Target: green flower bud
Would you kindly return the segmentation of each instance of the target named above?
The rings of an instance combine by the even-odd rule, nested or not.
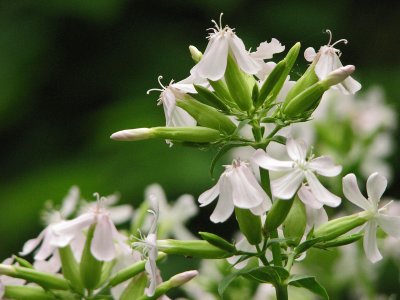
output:
[[[221,136],[219,131],[213,129],[202,127],[196,126],[198,127],[163,127],[143,128],[139,128],[127,130],[123,130],[115,133],[111,135],[111,139],[119,141],[133,141],[149,139],[154,138],[163,138],[163,139],[186,142],[203,143],[209,143],[214,142],[219,140]]]
[[[282,200],[278,199],[276,200],[275,200],[270,210],[267,215],[265,223],[265,230],[268,234],[275,230],[283,223],[287,216],[290,210],[293,203],[293,199],[287,200]]]
[[[210,80],[208,80],[211,86],[218,97],[229,107],[236,106],[235,102],[229,92],[228,88],[226,84],[223,80],[214,81]]]
[[[163,252],[167,254],[174,254],[192,257],[206,258],[213,259],[223,258],[230,257],[231,253],[223,250],[211,244],[206,241],[200,240],[176,240],[169,239],[165,240],[157,240],[157,244],[158,250]]]
[[[322,225],[314,231],[313,236],[316,238],[320,238],[324,241],[329,241],[334,239],[348,232],[353,229],[362,225],[366,222],[371,218],[370,214],[367,210],[363,212],[359,213],[348,216],[343,217],[332,220]]]
[[[257,245],[261,242],[262,238],[262,228],[261,217],[254,215],[251,211],[247,209],[243,209],[235,207],[235,214],[241,233],[245,236],[249,243],[253,245]]]
[[[216,109],[212,107],[197,101],[189,97],[185,97],[184,99],[176,99],[176,106],[180,107],[186,111],[197,121],[199,125],[221,131],[227,134],[233,134],[236,130],[236,125],[225,115],[220,112]]]
[[[11,286],[5,286],[4,299],[16,299],[37,300],[54,300],[57,298],[50,293],[39,287],[27,286],[15,286],[9,285]]]
[[[324,249],[333,247],[337,247],[347,245],[353,243],[357,241],[363,237],[363,234],[361,233],[357,233],[359,234],[354,234],[346,236],[342,236],[334,240],[323,243],[319,243],[313,246],[314,247]]]
[[[141,273],[132,278],[130,282],[126,288],[125,288],[120,297],[120,300],[128,300],[137,299],[143,295],[148,281],[147,277],[145,273]]]
[[[80,269],[81,281],[84,287],[90,290],[95,289],[100,281],[101,276],[102,272],[103,262],[98,260],[92,255],[91,250],[91,244],[93,237],[96,224],[90,226],[88,231],[84,248],[80,264]]]
[[[198,63],[201,59],[203,55],[201,51],[198,50],[195,46],[191,45],[190,44],[189,49],[190,53],[192,58],[195,63]]]
[[[63,276],[70,281],[73,287],[79,290],[83,290],[83,286],[81,282],[78,263],[76,261],[72,251],[69,245],[68,246],[61,248],[58,249],[61,261],[62,269]]]
[[[250,111],[252,107],[251,88],[252,90],[253,85],[249,85],[249,81],[248,76],[241,71],[232,56],[228,54],[228,59],[225,74],[225,80],[228,87],[229,92],[235,102],[242,111]]]
[[[211,244],[221,249],[231,253],[235,253],[237,251],[236,250],[235,246],[227,241],[221,237],[212,233],[204,232],[199,232],[200,236],[205,240]]]
[[[300,241],[303,236],[307,224],[307,220],[306,211],[303,203],[299,200],[297,196],[296,196],[293,201],[291,208],[283,224],[283,230],[285,238],[291,239],[293,241],[293,245],[298,245]]]
[[[268,99],[272,92],[275,87],[281,79],[283,75],[286,70],[286,62],[287,61],[283,60],[276,65],[263,84],[260,90],[259,95],[259,96],[256,103],[255,104],[256,107],[263,105],[266,101],[268,105],[271,101],[268,101],[273,98]]]
[[[196,89],[197,93],[198,94],[190,94],[192,97],[201,102],[205,104],[213,107],[222,111],[224,111],[229,112],[228,105],[214,93],[208,89],[200,85],[198,85],[194,84],[194,88]]]

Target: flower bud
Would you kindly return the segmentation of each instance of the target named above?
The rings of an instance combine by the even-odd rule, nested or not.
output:
[[[267,233],[270,233],[275,230],[283,223],[287,216],[290,210],[293,203],[293,199],[288,200],[284,200],[279,199],[275,200],[270,210],[267,215],[265,223],[265,229]]]
[[[255,215],[248,209],[242,209],[235,206],[235,215],[238,222],[241,233],[243,234],[251,245],[257,245],[261,242],[262,238],[262,228],[261,217]]]
[[[180,107],[186,111],[197,121],[199,125],[221,131],[227,134],[233,134],[236,130],[236,125],[226,116],[214,108],[212,107],[197,101],[189,97],[185,97],[184,99],[177,99],[176,103],[178,107]]]
[[[211,86],[218,97],[229,107],[234,106],[236,105],[234,100],[229,92],[228,88],[226,84],[223,80],[214,81],[210,80],[208,80]]]
[[[255,104],[256,108],[262,105],[266,102],[266,104],[268,104],[272,101],[270,101],[271,97],[270,96],[273,90],[280,80],[283,75],[284,72],[286,72],[286,62],[287,61],[283,60],[276,65],[263,84],[259,92],[259,95],[256,103]]]
[[[353,229],[362,225],[366,222],[371,218],[368,211],[363,212],[359,213],[348,216],[343,217],[332,220],[322,225],[314,231],[313,236],[316,238],[321,238],[322,241],[329,241],[334,239],[348,232]]]
[[[251,92],[253,85],[249,86],[248,79],[246,75],[239,68],[237,64],[231,55],[228,55],[228,59],[225,74],[225,80],[230,94],[236,103],[242,111],[250,111],[252,107],[252,103]]]
[[[331,86],[333,86],[342,82],[343,81],[352,74],[355,70],[355,66],[351,65],[346,65],[348,66],[341,67],[331,72],[321,81],[321,85],[322,85],[328,89]]]
[[[195,46],[191,45],[190,44],[189,49],[190,53],[192,58],[195,63],[198,63],[201,59],[203,55],[201,51],[198,50]]]
[[[164,127],[142,128],[133,129],[127,130],[123,130],[115,133],[111,135],[111,138],[118,141],[132,141],[143,140],[153,138],[163,138],[163,139],[186,142],[203,143],[208,143],[217,141],[220,137],[220,132],[216,130],[208,128],[202,127],[196,126],[198,127]]]
[[[43,300],[54,300],[55,298],[53,294],[44,290],[43,288],[32,286],[15,286],[11,285],[9,286],[5,286],[4,298],[1,299],[22,299]]]
[[[206,241],[200,240],[176,240],[168,239],[166,240],[157,240],[157,244],[158,250],[163,252],[167,254],[174,254],[192,257],[206,258],[213,259],[223,258],[230,257],[231,253],[225,251],[217,247],[212,245]]]
[[[148,280],[146,274],[142,272],[131,279],[127,287],[125,288],[120,297],[119,300],[128,300],[137,299],[141,297],[145,292],[146,285]]]
[[[227,241],[221,237],[212,233],[204,232],[199,232],[200,236],[205,240],[211,244],[223,250],[227,251],[231,253],[235,253],[237,251],[236,250],[235,246]]]
[[[194,87],[197,93],[198,94],[191,94],[192,97],[201,102],[205,104],[213,107],[222,111],[229,111],[228,106],[229,108],[229,103],[227,103],[213,92],[203,86],[194,84]]]
[[[307,224],[307,220],[306,211],[303,203],[296,197],[295,197],[292,205],[288,215],[283,223],[283,230],[285,238],[291,239],[293,244],[293,245],[297,245],[300,241],[303,236]]]
[[[358,234],[354,234],[346,236],[342,236],[334,240],[323,243],[318,243],[312,247],[324,249],[329,248],[342,246],[347,245],[353,243],[357,241],[363,237],[363,233],[356,233]]]
[[[79,266],[75,259],[75,258],[71,249],[69,245],[68,246],[60,248],[58,249],[59,253],[62,267],[62,271],[64,278],[68,279],[75,288],[80,290],[84,288],[83,287],[80,279]]]

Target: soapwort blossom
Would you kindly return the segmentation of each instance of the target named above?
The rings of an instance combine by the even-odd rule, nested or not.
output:
[[[254,215],[263,215],[272,205],[271,200],[262,188],[246,162],[234,159],[231,165],[226,165],[223,173],[215,186],[201,194],[198,200],[201,205],[199,206],[205,206],[209,204],[219,196],[218,202],[214,211],[210,217],[210,220],[215,223],[226,221],[234,211],[234,207],[249,209]]]
[[[323,156],[315,158],[311,157],[307,159],[307,145],[301,140],[296,140],[288,138],[286,144],[286,149],[291,161],[283,161],[277,160],[269,156],[265,151],[258,149],[253,156],[253,160],[259,167],[273,171],[279,171],[287,173],[278,178],[271,181],[272,194],[276,197],[282,199],[291,199],[297,192],[300,199],[307,205],[315,209],[319,209],[324,205],[335,207],[339,205],[341,201],[339,197],[333,194],[322,185],[314,173],[324,176],[329,177],[337,176],[342,170],[341,166],[334,165],[333,161],[329,157]],[[305,178],[307,184],[302,185]]]
[[[365,225],[363,244],[366,255],[369,260],[374,263],[383,258],[377,246],[376,233],[378,225],[382,230],[390,236],[397,238],[400,238],[400,217],[389,215],[384,213],[390,203],[380,208],[379,205],[380,200],[387,186],[387,179],[378,173],[373,173],[368,178],[366,187],[367,189],[368,198],[366,198],[362,195],[358,186],[356,176],[353,174],[346,175],[343,179],[343,192],[347,199],[357,206],[368,212],[370,218]]]
[[[340,60],[341,52],[337,49],[333,47],[341,42],[347,44],[347,40],[343,39],[339,40],[332,44],[331,45],[332,38],[332,34],[330,30],[325,31],[331,36],[327,45],[321,47],[317,54],[314,48],[310,47],[305,50],[304,55],[305,59],[310,62],[316,62],[315,67],[315,73],[319,79],[319,80],[323,80],[328,74],[337,69],[343,67],[343,66]],[[349,76],[343,81],[335,86],[335,88],[339,89],[342,93],[347,94],[354,94],[361,89],[361,84],[351,77]]]
[[[97,205],[91,208],[85,213],[72,220],[62,222],[54,226],[54,232],[58,238],[54,240],[53,239],[52,244],[58,247],[62,247],[67,245],[82,234],[83,230],[95,224],[96,225],[90,249],[93,256],[100,261],[110,261],[117,257],[117,251],[114,242],[118,243],[119,249],[122,253],[128,253],[131,251],[129,246],[126,243],[127,237],[119,233],[111,219],[107,210],[103,207],[101,202],[105,197],[100,198],[99,194],[95,193],[94,195],[97,196]]]

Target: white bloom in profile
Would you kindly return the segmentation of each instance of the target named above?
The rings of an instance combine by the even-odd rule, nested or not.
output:
[[[221,23],[222,13],[220,16],[220,22],[219,26],[214,20],[211,21],[215,24],[215,28],[210,28],[211,32],[208,37],[209,41],[203,56],[199,63],[193,67],[190,73],[196,78],[206,78],[215,81],[221,79],[224,75],[227,63],[229,53],[236,61],[240,69],[249,74],[256,74],[261,69],[261,65],[259,61],[251,56],[249,52],[247,51],[243,42],[229,26],[222,27],[222,21]],[[263,51],[262,47],[259,52],[260,56]]]
[[[198,200],[201,205],[199,206],[205,206],[209,204],[219,196],[218,202],[214,211],[210,217],[210,220],[215,223],[226,221],[234,211],[234,207],[249,209],[254,215],[263,215],[272,205],[271,200],[259,184],[255,176],[252,172],[247,163],[239,160],[233,160],[232,165],[225,166],[225,170],[215,186],[201,194]]]
[[[53,230],[57,237],[58,238],[52,241],[53,246],[64,247],[77,238],[82,234],[83,230],[96,223],[96,225],[90,249],[93,256],[100,261],[110,261],[117,257],[117,251],[114,242],[118,244],[119,249],[124,253],[128,253],[131,251],[126,242],[127,238],[118,232],[107,210],[103,207],[101,202],[105,197],[100,198],[100,197],[97,193],[93,194],[98,198],[96,206],[91,208],[85,213],[72,220],[62,222],[54,226]]]
[[[339,197],[333,194],[324,187],[317,178],[315,173],[323,176],[330,177],[337,176],[343,168],[334,164],[331,158],[324,156],[313,158],[312,156],[307,159],[307,145],[301,140],[296,140],[288,138],[286,144],[286,149],[291,161],[283,161],[277,160],[269,156],[265,151],[258,149],[253,156],[253,161],[260,167],[268,170],[285,172],[286,174],[276,179],[271,181],[272,194],[276,197],[282,199],[290,199],[298,192],[299,198],[307,205],[315,209],[319,209],[324,205],[335,207],[339,205],[341,201]],[[307,185],[302,185],[305,178]]]
[[[159,184],[152,184],[145,189],[145,199],[149,201],[152,197],[156,198],[159,206],[158,231],[158,235],[159,239],[171,237],[178,239],[184,240],[197,239],[185,226],[186,222],[197,214],[198,208],[192,195],[186,194],[181,196],[171,205],[168,203],[167,198],[163,189]]]
[[[333,47],[341,42],[346,44],[347,40],[343,39],[339,40],[332,44],[331,45],[332,38],[332,34],[330,30],[326,30],[327,33],[329,33],[330,37],[328,45],[322,46],[319,50],[317,54],[313,47],[307,48],[304,53],[304,57],[308,62],[316,61],[315,72],[319,80],[323,80],[328,74],[337,69],[343,67],[343,66],[340,60],[341,52],[337,49]],[[335,88],[339,89],[342,93],[347,94],[354,94],[361,89],[361,84],[349,76],[343,81],[335,86]]]
[[[368,198],[365,198],[361,193],[358,186],[356,176],[353,174],[346,175],[343,179],[343,192],[347,199],[357,206],[368,212],[370,217],[365,226],[363,244],[366,255],[369,260],[374,263],[383,258],[377,246],[376,233],[378,225],[382,228],[382,230],[390,236],[397,238],[400,238],[400,216],[393,216],[383,213],[390,203],[379,209],[379,202],[387,186],[387,179],[378,173],[372,173],[367,180],[367,190]]]
[[[153,219],[148,233],[146,237],[136,242],[134,242],[132,246],[135,248],[141,249],[143,254],[147,260],[145,266],[145,270],[148,276],[149,280],[149,285],[146,291],[146,295],[150,297],[154,295],[157,284],[161,283],[162,281],[157,268],[156,261],[158,256],[157,241],[157,230],[159,214],[159,206],[158,201],[156,196],[150,194],[150,198],[151,208],[147,211],[153,215]]]
[[[183,81],[175,83],[172,80],[168,86],[164,86],[161,82],[162,76],[158,76],[158,81],[162,89],[157,88],[148,90],[147,93],[148,94],[152,91],[160,91],[161,93],[158,101],[158,105],[163,105],[166,122],[166,127],[178,127],[195,126],[197,122],[191,115],[181,108],[176,105],[176,99],[182,99],[186,93],[197,93],[192,83],[188,83],[191,77]]]
[[[43,217],[46,227],[36,238],[28,240],[24,245],[20,255],[25,256],[32,252],[38,247],[38,251],[34,254],[35,264],[38,270],[54,273],[58,272],[61,266],[61,262],[57,250],[56,243],[62,247],[66,246],[63,239],[61,239],[54,231],[55,226],[63,222],[74,213],[77,204],[80,198],[80,192],[78,187],[72,186],[68,194],[63,200],[60,210],[51,209],[48,211],[44,212]],[[81,244],[74,241],[72,247],[77,252],[83,248],[79,246]]]

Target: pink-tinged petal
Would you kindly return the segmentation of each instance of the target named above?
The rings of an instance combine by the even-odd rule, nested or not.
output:
[[[189,127],[196,126],[197,122],[191,115],[181,108],[179,107],[175,107],[173,112],[168,126],[173,127]]]
[[[347,174],[343,179],[343,192],[346,198],[351,202],[357,206],[365,210],[373,210],[374,208],[372,205],[361,193],[358,186],[356,176],[353,174]]]
[[[96,225],[90,250],[92,254],[97,260],[102,261],[110,261],[116,257],[116,252],[115,247],[113,241],[113,234],[112,227],[114,226],[111,221],[107,215],[99,215],[98,220]]]
[[[89,212],[89,213],[82,214],[82,215],[72,220],[59,223],[53,227],[53,232],[57,235],[61,236],[65,235],[66,236],[72,236],[72,237],[76,236],[79,232],[88,227],[95,222],[95,216],[94,214]]]
[[[271,42],[268,43],[267,41],[260,43],[255,52],[251,53],[251,56],[256,59],[262,59],[262,60],[266,59],[270,59],[272,58],[274,54],[283,52],[285,50],[285,46],[281,46],[283,45],[276,39],[272,37]]]
[[[49,256],[55,252],[56,248],[55,246],[51,244],[54,235],[50,227],[49,230],[47,230],[44,236],[43,241],[40,247],[38,252],[34,255],[35,260],[44,260],[48,258]]]
[[[367,257],[372,263],[374,263],[382,259],[382,256],[377,246],[377,242],[376,235],[377,226],[376,221],[372,220],[367,223],[367,224],[365,228],[363,243],[364,250]]]
[[[226,177],[229,181],[232,188],[232,196],[233,204],[237,207],[248,209],[257,206],[262,202],[266,195],[264,191],[261,188],[257,189],[254,185],[254,183],[259,186],[257,181],[251,171],[246,174],[245,171],[248,168],[245,166],[239,166],[233,168],[230,172],[226,174]]]
[[[272,206],[272,203],[268,196],[267,200],[263,201],[260,205],[256,206],[257,207],[250,208],[250,211],[255,215],[261,216],[262,215],[268,211],[269,211]]]
[[[387,179],[383,176],[377,173],[372,173],[369,177],[367,181],[367,191],[369,199],[377,207],[378,204],[387,186]]]
[[[328,206],[335,207],[339,206],[341,202],[341,198],[335,195],[326,189],[320,182],[317,178],[311,171],[307,171],[305,174],[308,183],[311,190],[313,194],[316,198],[319,201]]]
[[[228,41],[226,35],[216,34],[211,38],[202,58],[198,64],[193,67],[190,73],[195,77],[200,77],[209,79],[215,81],[221,79],[224,75],[227,63],[228,51],[229,46]]]
[[[337,61],[335,61],[340,59],[337,56],[330,48],[331,47],[324,46],[319,50],[320,55],[315,67],[315,72],[318,78],[321,80],[325,79],[326,76],[331,72],[336,69]],[[341,64],[339,60],[339,62],[341,67]]]
[[[328,216],[324,208],[322,207],[318,209],[314,209],[308,206],[305,206],[306,210],[307,218],[307,222],[308,230],[311,230],[312,227],[317,228],[324,224],[328,222]]]
[[[309,161],[309,168],[315,171],[322,176],[331,177],[337,176],[342,170],[342,166],[338,165],[335,165],[333,161],[330,157],[323,156],[316,158]]]
[[[71,249],[76,260],[79,262],[81,259],[82,254],[86,240],[86,236],[81,232],[71,241]]]
[[[5,292],[5,286],[1,280],[0,282],[0,299],[3,299]]]
[[[220,188],[220,194],[219,199],[215,208],[213,212],[210,217],[210,220],[215,223],[219,223],[225,221],[230,217],[234,210],[234,205],[232,201],[232,187],[229,181],[225,177],[221,177]]]
[[[34,264],[34,268],[39,271],[49,273],[55,274],[58,273],[61,268],[61,260],[58,253],[59,252],[55,252],[53,256],[48,260],[36,260]]]
[[[31,239],[29,240],[25,243],[21,252],[19,252],[19,255],[23,256],[27,255],[37,248],[37,247],[43,239],[45,234],[48,229],[49,228],[44,228],[46,229],[42,230],[37,238]]]
[[[182,221],[185,221],[189,219],[197,214],[199,209],[198,208],[195,202],[195,200],[193,196],[188,194],[183,194],[185,195],[180,196],[175,202],[172,209],[173,211],[178,213]]]
[[[308,187],[303,185],[299,190],[298,193],[299,198],[306,206],[306,208],[309,207],[315,210],[318,209],[320,209],[323,205],[323,203],[319,201],[318,200],[311,191],[312,190]]]
[[[309,62],[312,62],[316,56],[317,55],[315,49],[313,47],[309,47],[305,50],[304,54],[304,58]]]
[[[157,283],[157,269],[155,261],[151,260],[148,260],[145,265],[145,270],[149,277],[149,287],[147,288],[146,295],[150,297],[151,297],[154,295]]]
[[[354,94],[360,90],[362,86],[360,83],[351,77],[349,76],[341,83],[348,92],[350,94]]]
[[[276,179],[271,182],[272,194],[276,197],[282,199],[291,199],[297,191],[301,184],[304,178],[304,174],[302,170],[296,168],[280,178]]]
[[[292,138],[288,138],[286,144],[287,152],[290,158],[295,161],[301,160],[305,160],[306,159],[307,151],[307,147],[306,143],[302,140],[296,140]]]
[[[261,64],[256,61],[256,60],[252,58],[245,48],[245,46],[242,40],[234,34],[228,39],[230,48],[236,61],[241,70],[249,74],[256,74],[261,68]]]
[[[80,191],[78,187],[76,186],[72,186],[69,191],[68,195],[64,198],[62,202],[62,206],[60,210],[60,213],[63,218],[66,218],[70,216],[75,210],[78,202],[80,198]]]
[[[121,205],[107,208],[108,213],[109,212],[111,220],[112,220],[114,224],[121,224],[131,219],[133,213],[133,209],[130,205],[126,204],[127,205]]]
[[[202,207],[207,205],[217,198],[220,193],[220,185],[222,178],[223,174],[215,185],[210,189],[202,193],[199,197],[198,201],[201,205],[200,206]]]
[[[256,150],[252,158],[253,161],[259,166],[264,169],[270,170],[273,171],[287,171],[293,169],[293,165],[294,165],[293,161],[283,161],[277,160],[271,157],[264,151],[260,149]]]
[[[391,216],[380,214],[379,214],[377,218],[376,217],[377,222],[384,232],[388,234],[388,235],[396,238],[400,238],[400,217],[398,216]]]

